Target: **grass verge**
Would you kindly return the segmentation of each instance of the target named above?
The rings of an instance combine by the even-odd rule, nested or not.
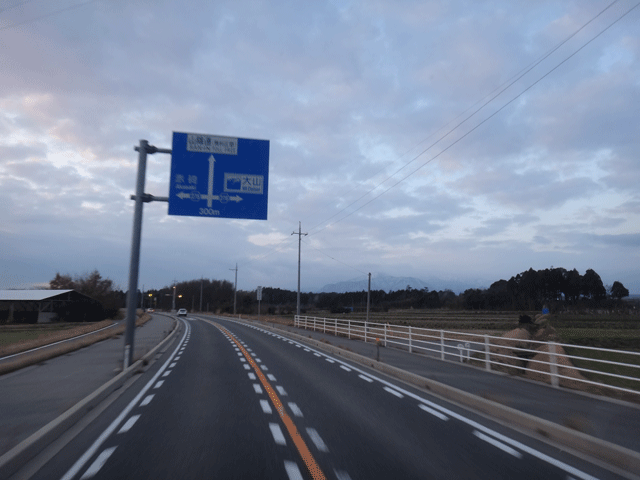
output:
[[[25,354],[10,360],[0,363],[0,375],[1,375],[60,356],[109,338],[115,338],[123,333],[127,326],[123,323],[113,328],[107,329],[97,333],[73,340],[45,349]],[[151,316],[145,313],[137,318],[136,325],[140,326],[150,320]],[[29,347],[33,349],[38,347]]]

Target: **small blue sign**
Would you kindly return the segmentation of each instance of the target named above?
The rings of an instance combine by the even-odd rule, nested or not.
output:
[[[201,134],[173,132],[173,138],[168,215],[267,220],[269,158],[269,141]]]

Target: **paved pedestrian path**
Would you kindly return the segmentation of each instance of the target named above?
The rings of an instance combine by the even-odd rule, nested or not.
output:
[[[123,334],[58,357],[0,376],[0,452],[0,456],[53,420],[121,372],[123,357]],[[134,344],[134,359],[139,359],[157,345],[172,331],[175,320],[167,316],[154,314],[151,320],[136,329]]]

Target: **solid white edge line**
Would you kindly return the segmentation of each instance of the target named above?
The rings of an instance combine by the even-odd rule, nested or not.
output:
[[[275,443],[279,445],[286,445],[286,440],[281,429],[279,425],[275,423],[269,423],[269,427],[274,438]]]
[[[474,429],[473,434],[480,439],[492,445],[513,456],[517,458],[522,458],[522,454],[516,450],[499,441],[480,432]]]
[[[87,470],[81,478],[83,480],[95,476],[104,465],[108,459],[113,453],[117,447],[114,446],[104,450],[100,454]]]
[[[364,371],[359,368],[335,358],[331,357],[326,353],[318,351],[311,347],[307,348],[321,356],[332,358],[339,363],[348,366],[357,372],[370,377],[383,384],[395,389],[416,400],[429,406],[478,430],[482,431],[499,439],[508,444],[534,456],[583,480],[597,480],[597,478],[583,472],[565,463],[547,455],[499,433],[474,421],[456,413],[444,407],[397,386],[381,378]],[[231,320],[230,321],[243,325],[242,323]],[[266,330],[261,331],[266,332]]]
[[[179,347],[178,346],[170,356],[165,363],[129,404],[122,411],[118,416],[103,432],[76,462],[72,466],[60,480],[71,480],[84,466],[97,451],[106,440],[116,429],[156,381],[172,361],[177,352]],[[181,319],[185,325],[185,332],[182,339],[190,329],[190,325],[185,321]]]
[[[303,477],[296,463],[292,461],[286,460],[284,462],[285,470],[290,480],[303,480]]]
[[[128,419],[126,423],[122,426],[118,432],[118,434],[126,433],[126,432],[130,430],[139,418],[140,414],[132,416]]]

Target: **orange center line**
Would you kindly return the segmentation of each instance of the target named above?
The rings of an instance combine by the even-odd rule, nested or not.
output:
[[[209,321],[211,323],[227,334],[239,348],[249,363],[253,368],[277,411],[301,457],[314,480],[325,480],[326,478],[317,463],[300,434],[295,424],[286,412],[283,405],[275,391],[257,364],[249,353],[235,337],[233,334],[220,325]]]

